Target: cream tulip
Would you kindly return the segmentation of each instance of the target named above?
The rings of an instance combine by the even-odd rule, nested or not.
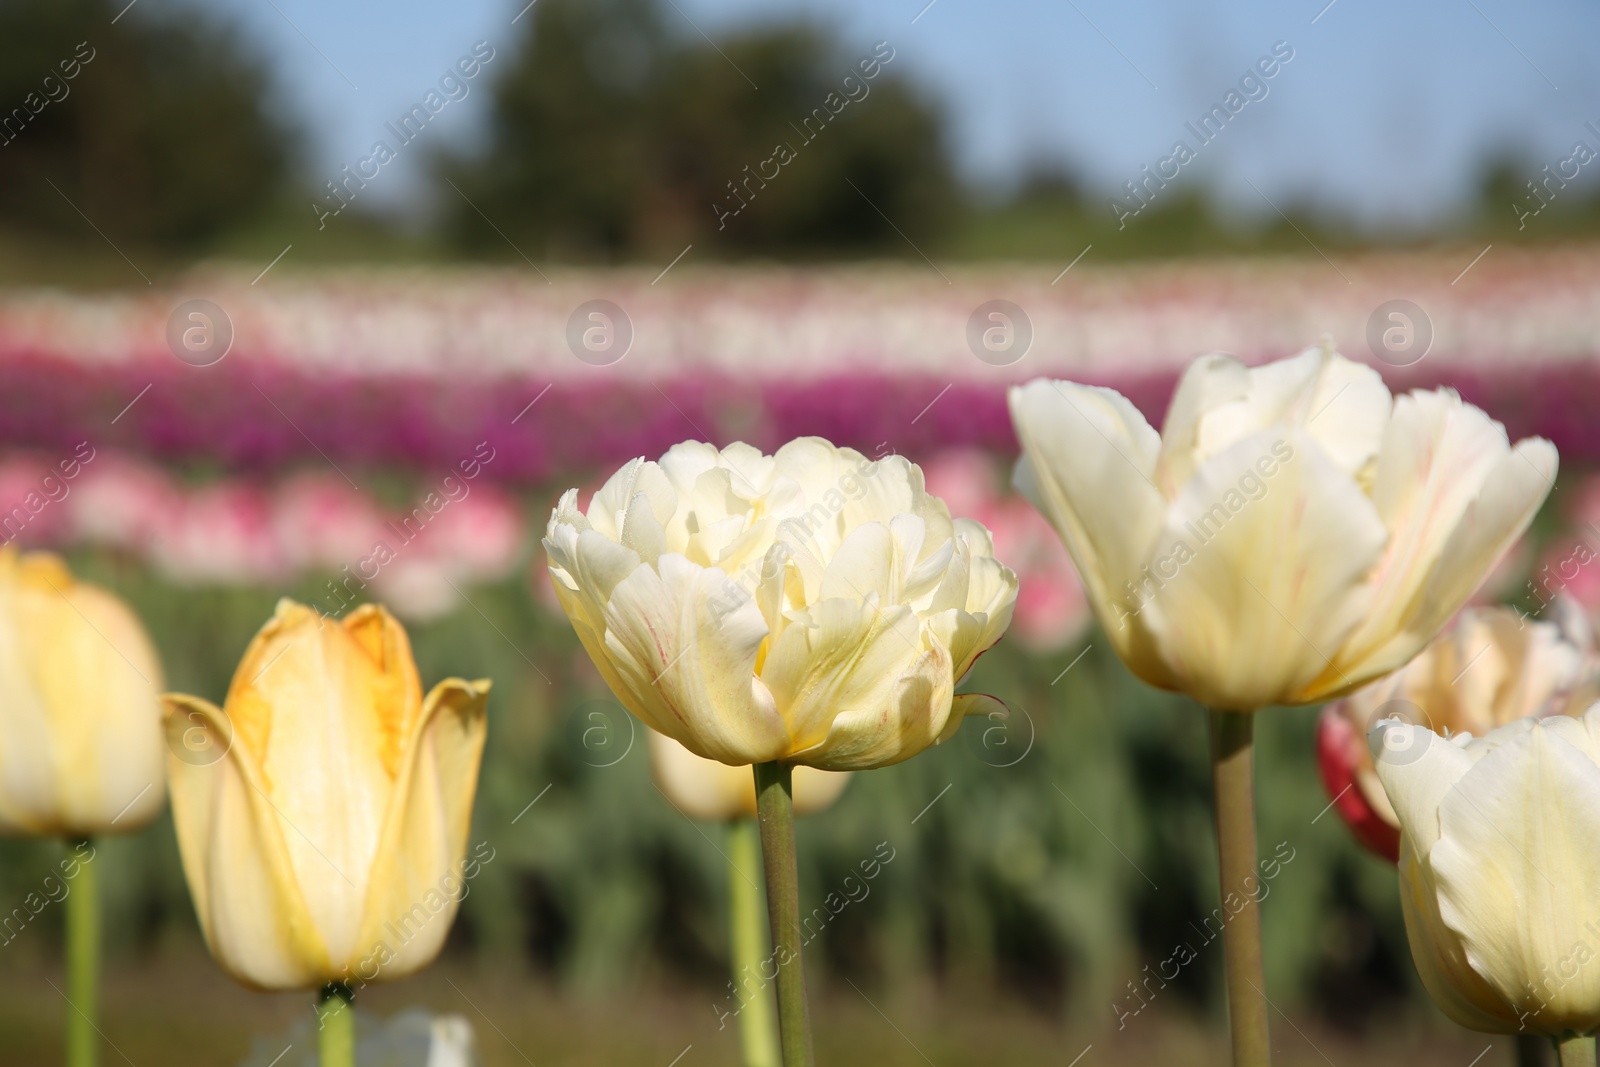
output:
[[[651,769],[656,785],[674,807],[689,817],[710,821],[724,821],[757,816],[757,801],[752,770],[750,766],[733,766],[698,756],[673,739],[651,729],[649,733]],[[803,766],[795,768],[793,779],[793,802],[795,815],[808,815],[830,806],[843,791],[849,780],[849,773],[828,771]]]
[[[896,455],[876,462],[817,438],[802,438],[767,456],[742,443],[720,450],[698,441],[676,445],[657,462],[634,460],[618,471],[580,512],[575,489],[563,495],[550,520],[544,542],[556,594],[587,651],[619,700],[646,724],[701,756],[738,766],[777,761],[835,770],[866,769],[899,762],[954,734],[964,714],[994,711],[992,698],[954,694],[954,686],[1008,625],[1017,587],[1015,575],[994,559],[989,533],[978,523],[951,519],[944,503],[926,493],[920,469]]]
[[[1244,712],[1275,704],[1307,704],[1337,697],[1404,665],[1444,626],[1532,518],[1553,484],[1558,458],[1550,442],[1531,438],[1510,446],[1502,426],[1449,390],[1416,391],[1394,400],[1376,372],[1324,348],[1250,369],[1228,355],[1204,356],[1191,364],[1177,387],[1160,436],[1125,398],[1108,389],[1040,379],[1011,390],[1009,407],[1023,448],[1016,484],[1052,520],[1074,558],[1106,635],[1135,674],[1157,687],[1182,691],[1211,708]]]
[[[400,978],[426,966],[440,950],[462,895],[468,830],[486,729],[487,681],[444,680],[424,697],[405,631],[383,608],[369,604],[336,621],[285,599],[246,650],[221,709],[195,696],[166,696],[173,812],[183,864],[202,930],[215,959],[237,980],[256,989],[279,990]]]
[[[1574,602],[1557,600],[1556,621],[1532,620],[1507,607],[1467,607],[1449,627],[1407,666],[1326,707],[1318,726],[1318,755],[1324,781],[1335,808],[1363,844],[1392,861],[1399,856],[1399,821],[1380,784],[1367,742],[1367,735],[1380,720],[1396,717],[1447,736],[1464,733],[1480,737],[1514,720],[1558,714],[1581,715],[1600,695],[1600,665],[1589,626]]]
[[[1517,720],[1478,739],[1460,733],[1448,739],[1419,726],[1392,719],[1379,723],[1370,736],[1377,772],[1401,825],[1400,891],[1403,913],[1414,962],[1426,988],[1440,1008],[1460,1025],[1486,1032],[1539,1034],[1559,1039],[1592,1033],[1600,1024],[1600,791],[1600,708],[1599,704],[1579,718],[1562,716]]]
[[[165,797],[160,700],[161,670],[154,648],[138,619],[122,601],[97,586],[76,580],[58,557],[45,553],[19,553],[9,546],[0,551],[0,834],[82,838],[135,831],[149,823],[161,810]]]

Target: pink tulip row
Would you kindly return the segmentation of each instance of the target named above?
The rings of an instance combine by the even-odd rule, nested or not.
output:
[[[433,617],[457,606],[457,585],[499,580],[513,573],[528,556],[528,525],[519,504],[498,487],[480,481],[453,479],[447,490],[423,489],[408,503],[389,508],[333,471],[292,474],[268,486],[243,478],[228,478],[196,486],[184,485],[148,461],[103,450],[89,453],[73,478],[63,478],[45,454],[11,454],[0,461],[0,538],[29,545],[94,544],[135,555],[175,582],[190,584],[269,584],[313,574],[371,582],[374,593],[411,617]]]
[[[252,287],[249,274],[198,276],[165,293],[87,296],[15,291],[0,300],[0,443],[59,451],[82,441],[162,458],[270,472],[292,463],[421,468],[448,465],[485,438],[502,452],[489,477],[535,485],[575,470],[595,472],[688,438],[744,439],[768,450],[795,436],[814,434],[876,454],[881,443],[919,460],[954,444],[1014,451],[1003,387],[1040,373],[1112,385],[1158,421],[1178,368],[1198,351],[1225,350],[1254,361],[1294,351],[1328,333],[1347,355],[1378,364],[1393,387],[1445,383],[1496,412],[1513,436],[1547,435],[1569,460],[1600,458],[1600,435],[1585,398],[1600,388],[1600,250],[1577,248],[1531,256],[1496,246],[1462,274],[1475,251],[1287,261],[1226,261],[1096,269],[1092,254],[1056,283],[1049,268],[1011,267],[937,273],[898,267],[728,271],[681,264],[656,284],[650,271],[532,275],[500,272],[276,273]],[[225,310],[233,326],[232,350],[213,366],[194,366],[173,357],[167,321],[180,302],[203,295]],[[997,297],[1018,305],[1031,323],[1032,344],[1016,363],[974,353],[969,321],[980,304]],[[609,299],[627,316],[632,337],[627,351],[577,358],[571,318],[581,304]],[[1427,349],[1378,359],[1368,339],[1378,309],[1403,298],[1422,310],[1409,337]]]

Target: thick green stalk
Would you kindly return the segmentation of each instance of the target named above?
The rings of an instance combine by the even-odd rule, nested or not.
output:
[[[768,963],[768,940],[763,917],[764,906],[759,881],[761,871],[759,827],[755,819],[739,818],[728,824],[730,931],[732,981],[741,1004],[738,1012],[744,1067],[779,1067],[780,1055],[774,1002],[761,968]]]
[[[355,1067],[355,1027],[353,1003],[353,992],[348,985],[341,983],[330,983],[322,989],[317,1006],[319,1025],[319,1067]]]
[[[754,767],[770,926],[774,947],[783,1067],[813,1067],[814,1063],[801,953],[802,945],[792,797],[792,765],[770,761]]]
[[[1596,1041],[1594,1036],[1582,1036],[1555,1041],[1557,1057],[1560,1067],[1596,1067]]]
[[[1262,950],[1253,770],[1253,715],[1249,713],[1210,711],[1210,726],[1214,798],[1223,914],[1229,916],[1223,931],[1226,984],[1235,1067],[1266,1067],[1270,1062],[1270,1035]]]
[[[92,862],[81,862],[71,882],[65,904],[65,930],[67,965],[67,998],[66,1067],[97,1067],[100,1037],[97,1030],[101,932],[96,870]],[[69,841],[68,845],[76,851],[89,843],[85,841]]]

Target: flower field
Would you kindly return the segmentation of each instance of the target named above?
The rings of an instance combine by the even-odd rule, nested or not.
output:
[[[1475,250],[1305,259],[1172,262],[1139,267],[944,269],[885,266],[593,272],[379,271],[253,275],[215,266],[158,291],[0,294],[0,537],[25,549],[51,549],[130,604],[153,633],[166,686],[222,705],[236,662],[281,595],[335,618],[377,599],[404,621],[423,680],[492,678],[485,751],[467,847],[479,861],[435,971],[373,994],[374,1019],[417,1007],[467,1018],[481,1064],[638,1062],[739,1063],[730,984],[725,826],[689,819],[651,782],[649,734],[617,701],[563,615],[540,542],[561,492],[576,485],[581,506],[620,465],[690,439],[774,449],[813,434],[874,457],[909,456],[953,514],[980,521],[1018,582],[1010,633],[976,663],[965,691],[995,694],[1011,715],[979,716],[916,759],[853,775],[832,809],[799,820],[800,913],[818,916],[805,950],[819,1035],[819,1063],[1010,1063],[1213,1062],[1223,1055],[1223,947],[1193,933],[1216,905],[1205,717],[1190,700],[1136,680],[1093,619],[1082,579],[1051,523],[1009,484],[1019,449],[1005,388],[1042,375],[1116,388],[1158,426],[1179,375],[1195,355],[1221,350],[1258,365],[1329,338],[1348,357],[1374,366],[1392,391],[1448,385],[1504,423],[1510,438],[1548,437],[1562,457],[1554,494],[1476,597],[1545,620],[1558,593],[1600,617],[1600,420],[1600,247],[1524,253],[1496,247],[1463,274]],[[1453,1030],[1431,1007],[1411,965],[1392,866],[1368,854],[1340,819],[1357,817],[1323,785],[1316,712],[1302,708],[1259,716],[1260,853],[1279,863],[1261,903],[1282,1063],[1373,1062],[1376,1042],[1398,1063],[1468,1063],[1487,1040]],[[137,836],[97,841],[108,940],[104,1026],[137,1063],[175,1061],[169,1032],[198,1034],[194,1063],[312,1064],[304,998],[266,998],[211,981],[168,814]],[[62,908],[29,904],[63,853],[50,840],[0,842],[0,990],[0,1043],[49,1063],[58,1022],[17,975],[56,974]],[[1375,309],[1398,299],[1422,311],[1427,345],[1379,356],[1369,341]],[[232,326],[225,355],[172,342],[174,308],[210,300]],[[1007,300],[1027,319],[1026,352],[983,346],[973,309]],[[185,1004],[170,1006],[142,986],[171,981]],[[598,322],[618,348],[583,343]],[[607,300],[603,322],[576,312]]]

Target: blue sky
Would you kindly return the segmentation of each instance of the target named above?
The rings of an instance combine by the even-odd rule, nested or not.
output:
[[[1510,0],[1422,0],[1404,5],[1358,0],[1116,2],[1112,0],[793,0],[674,0],[667,13],[686,37],[723,34],[754,23],[803,17],[832,28],[864,54],[880,38],[896,47],[895,65],[944,102],[953,119],[953,147],[961,172],[974,182],[1001,189],[1038,160],[1062,161],[1104,195],[1171,152],[1173,142],[1279,40],[1294,48],[1294,57],[1179,179],[1213,187],[1242,213],[1259,214],[1290,199],[1308,199],[1375,227],[1410,225],[1448,211],[1469,188],[1480,160],[1493,147],[1513,148],[1538,165],[1564,158],[1580,136],[1600,145],[1583,123],[1600,121],[1599,6],[1566,0],[1519,6]],[[235,17],[275,66],[287,105],[313,131],[318,163],[331,169],[363,155],[387,122],[417,100],[478,39],[492,43],[504,63],[534,11],[511,23],[527,0],[394,0],[384,4],[300,0],[210,0],[209,7]],[[441,144],[471,140],[488,95],[476,90],[429,127],[427,136]],[[418,195],[418,153],[408,155],[373,196],[399,203]],[[154,8],[179,0],[143,0]]]

